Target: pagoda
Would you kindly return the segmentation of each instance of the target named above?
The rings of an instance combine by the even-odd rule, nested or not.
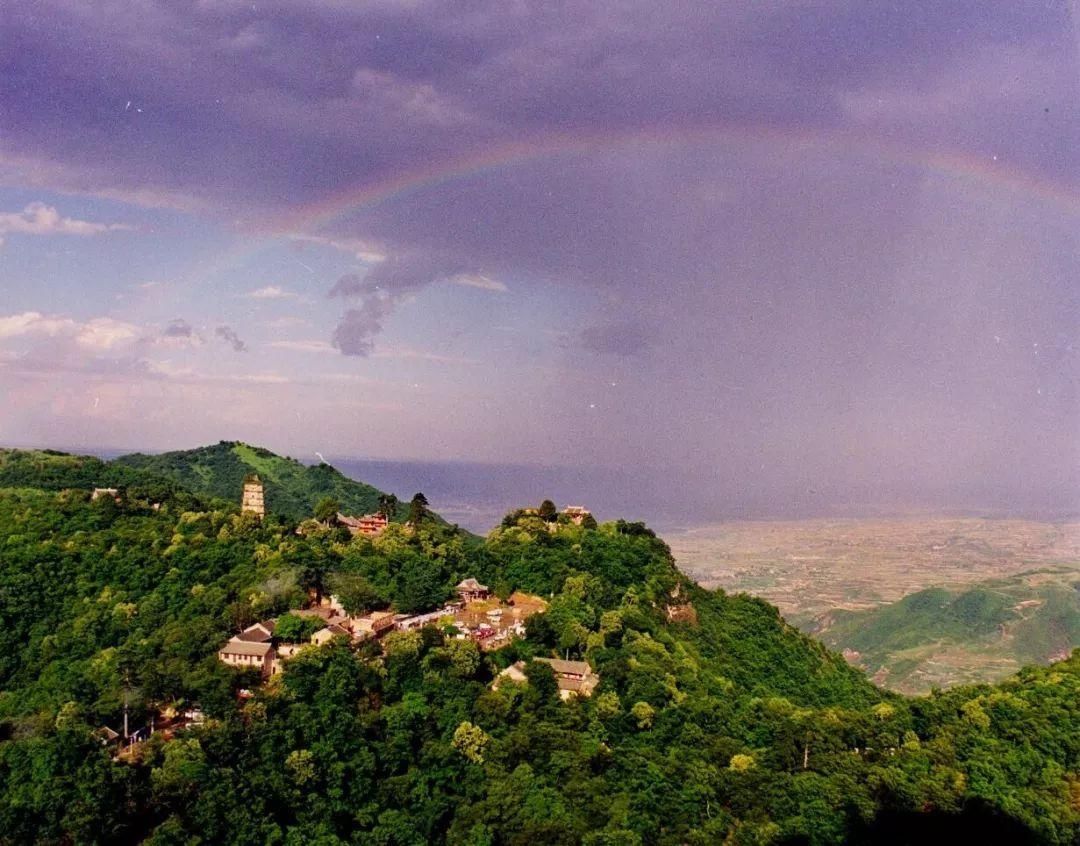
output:
[[[253,474],[245,477],[243,484],[242,500],[241,507],[242,513],[253,513],[261,519],[265,516],[264,493],[263,485],[258,475]]]

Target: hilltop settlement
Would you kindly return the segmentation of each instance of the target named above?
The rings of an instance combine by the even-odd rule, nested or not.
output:
[[[406,503],[322,465],[307,465],[246,444],[226,442],[192,451],[104,460],[49,451],[0,451],[0,843],[253,844],[519,846],[671,846],[943,842],[1074,844],[1080,833],[1080,652],[1045,667],[1030,667],[997,685],[963,686],[915,699],[881,690],[837,654],[786,624],[773,606],[753,596],[704,590],[678,571],[666,544],[641,522],[597,521],[582,507],[558,509],[551,501],[510,512],[482,538],[460,530],[430,511],[421,493]]]
[[[532,615],[546,612],[547,604],[543,598],[517,591],[500,601],[488,586],[469,575],[455,586],[456,599],[420,613],[397,613],[390,605],[360,614],[351,613],[338,595],[323,596],[313,589],[305,606],[287,611],[287,617],[309,625],[279,626],[279,618],[271,618],[248,625],[219,649],[218,660],[231,667],[257,670],[265,680],[281,673],[284,662],[308,648],[318,648],[336,640],[353,646],[380,641],[388,632],[408,632],[432,625],[454,640],[471,640],[483,651],[496,650],[525,635],[525,623]],[[539,658],[551,664],[562,697],[591,695],[599,680],[586,662]],[[389,515],[383,512],[358,516],[345,515],[335,509],[325,524],[345,528],[351,536],[377,537],[389,526]],[[240,511],[262,520],[266,515],[264,489],[257,474],[244,479]],[[592,518],[586,508],[571,505],[562,512],[565,521],[579,527]],[[496,680],[496,685],[507,680],[525,683],[522,661],[508,668]],[[542,509],[523,509],[520,513],[539,517]]]

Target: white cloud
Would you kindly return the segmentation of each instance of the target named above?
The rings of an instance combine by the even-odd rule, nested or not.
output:
[[[0,340],[23,338],[58,338],[70,340],[84,350],[93,353],[106,353],[130,347],[144,336],[143,330],[136,325],[106,317],[95,318],[84,322],[77,321],[70,318],[47,315],[34,311],[0,317]]]
[[[396,359],[433,362],[447,364],[461,364],[476,365],[482,363],[481,360],[465,357],[441,354],[409,347],[386,347],[374,351],[371,357],[381,359]]]
[[[500,281],[480,274],[473,274],[463,273],[450,277],[449,281],[454,284],[484,290],[496,292],[506,292],[508,289],[506,285]]]
[[[279,299],[294,298],[298,295],[279,286],[266,286],[249,292],[246,296],[253,299]]]
[[[270,346],[275,348],[293,351],[312,353],[330,353],[337,354],[338,350],[329,343],[321,340],[278,340],[270,343]]]
[[[311,325],[311,321],[307,319],[294,316],[284,316],[267,321],[263,324],[265,327],[273,329],[298,327]]]
[[[359,239],[349,238],[338,238],[302,233],[293,233],[288,237],[295,242],[316,244],[330,247],[337,250],[353,254],[360,261],[366,263],[378,263],[386,260],[387,256],[378,246],[370,242]]]
[[[129,230],[134,228],[125,224],[92,222],[63,217],[56,208],[40,202],[32,202],[20,212],[0,213],[0,236],[8,234],[48,235],[57,234],[87,236],[113,231]]]
[[[70,333],[79,325],[69,318],[49,317],[35,311],[30,311],[7,316],[0,316],[0,339],[6,339],[27,336],[54,336],[64,333]]]
[[[141,338],[143,333],[139,327],[131,324],[105,317],[93,319],[81,325],[75,336],[75,342],[90,352],[107,352],[127,347]]]

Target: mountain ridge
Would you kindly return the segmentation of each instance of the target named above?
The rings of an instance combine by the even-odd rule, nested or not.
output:
[[[319,501],[325,497],[337,500],[343,512],[360,514],[375,512],[386,493],[373,486],[346,476],[326,462],[310,465],[240,441],[221,441],[216,444],[155,454],[136,452],[105,459],[53,450],[0,449],[0,486],[18,486],[20,481],[34,482],[28,486],[48,489],[110,487],[138,485],[176,485],[204,499],[238,502],[244,478],[253,473],[258,474],[264,485],[268,513],[297,521],[310,517]],[[404,521],[407,503],[402,503],[392,520]]]

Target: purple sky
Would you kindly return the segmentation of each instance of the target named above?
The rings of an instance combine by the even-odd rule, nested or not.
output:
[[[900,491],[909,499],[950,490],[1077,502],[1080,405],[1076,348],[1080,315],[1080,60],[1072,0],[972,2],[502,3],[13,0],[0,28],[0,443],[166,449],[237,437],[290,453],[649,467],[717,501],[742,497],[785,505],[812,492]]]

